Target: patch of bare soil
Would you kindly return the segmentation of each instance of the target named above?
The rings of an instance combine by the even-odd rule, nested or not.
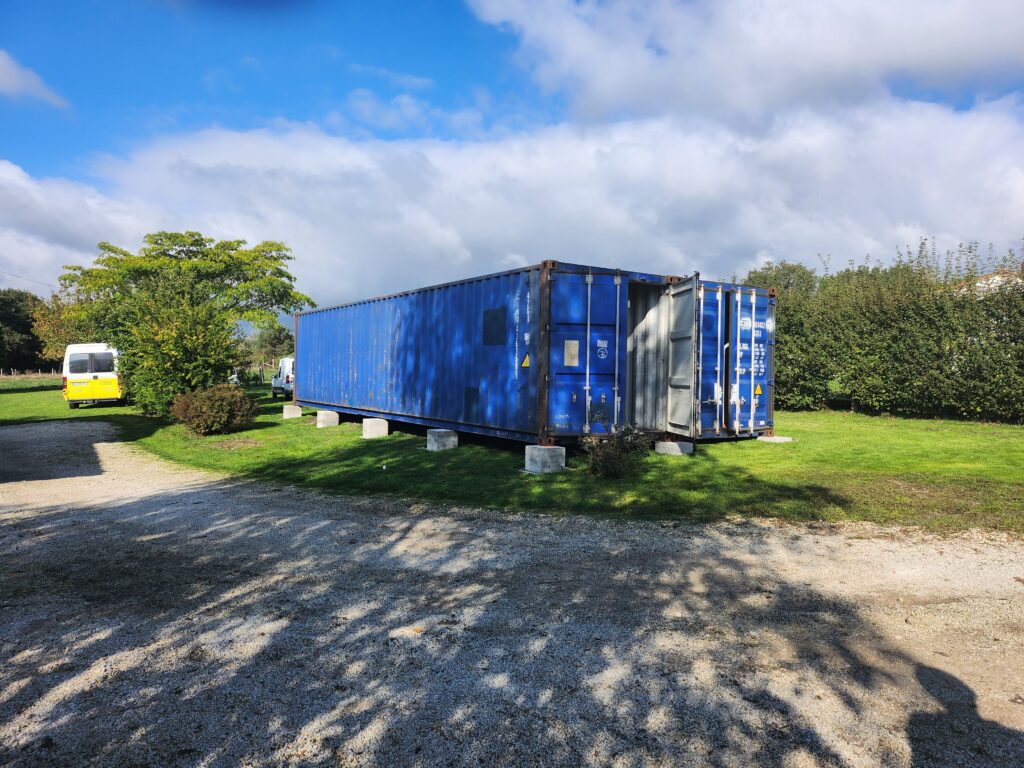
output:
[[[241,448],[257,446],[259,442],[251,438],[232,438],[220,441],[215,444],[218,449],[227,450],[237,450]]]
[[[944,537],[859,525],[812,528],[762,523],[691,528],[451,509],[368,498],[336,498],[202,474],[159,462],[117,441],[109,426],[89,421],[0,428],[0,763],[7,765],[281,765],[936,766],[1024,766],[1024,583],[1024,542],[980,532]]]

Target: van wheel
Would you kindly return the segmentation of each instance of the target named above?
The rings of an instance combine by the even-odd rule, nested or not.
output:
[[[271,398],[272,400],[276,400],[277,398],[277,392],[273,390],[271,392]]]
[[[70,409],[76,409],[78,408],[80,404],[78,403],[69,402],[68,405]]]

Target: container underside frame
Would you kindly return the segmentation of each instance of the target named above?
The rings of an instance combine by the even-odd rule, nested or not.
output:
[[[455,421],[431,418],[323,403],[302,399],[295,401],[295,405],[323,410],[329,410],[350,415],[384,419],[398,423],[406,423],[435,428],[439,428],[531,443],[538,443],[538,434]],[[556,437],[574,438],[575,436],[559,435]]]

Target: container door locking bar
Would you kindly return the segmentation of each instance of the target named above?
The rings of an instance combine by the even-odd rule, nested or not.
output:
[[[749,431],[752,436],[754,433],[755,411],[756,402],[755,391],[755,366],[756,360],[755,356],[756,314],[756,290],[752,288],[750,293],[751,307],[750,370],[750,400],[749,423]]]
[[[696,328],[697,332],[695,341],[698,346],[698,360],[696,368],[696,400],[695,433],[698,438],[702,433],[702,382],[704,369],[703,356],[703,325],[705,298],[704,286],[700,285],[698,289],[698,302]]]
[[[621,399],[619,393],[620,318],[621,312],[621,275],[615,275],[614,280],[616,288],[616,298],[615,309],[616,317],[615,340],[614,384],[613,389],[613,414],[612,431],[617,430],[619,422],[619,412]]]
[[[586,277],[587,293],[586,326],[585,385],[584,389],[585,393],[585,419],[583,429],[584,433],[590,433],[590,413],[591,401],[590,368],[591,326],[591,299],[593,279],[592,273],[588,273]]]
[[[723,417],[724,383],[722,366],[722,341],[724,317],[723,292],[720,284],[717,289],[717,309],[718,313],[717,324],[716,359],[716,392],[715,431],[716,435],[720,434]]]
[[[740,413],[740,381],[742,357],[741,333],[742,300],[741,291],[735,290],[736,302],[736,311],[734,321],[736,328],[736,360],[734,384],[734,406],[733,429],[738,435],[741,428]]]

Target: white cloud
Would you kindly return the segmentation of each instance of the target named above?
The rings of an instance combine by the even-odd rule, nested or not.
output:
[[[105,195],[90,186],[61,179],[35,179],[12,163],[0,159],[0,268],[55,285],[64,265],[87,262],[95,252],[95,245],[102,240],[131,242],[160,224],[163,215],[158,208],[146,202]],[[17,287],[42,290],[38,287],[18,283]]]
[[[324,304],[492,271],[513,264],[554,259],[679,274],[697,270],[710,277],[728,277],[768,258],[814,261],[817,253],[831,253],[835,264],[870,252],[884,257],[921,234],[937,235],[941,248],[966,239],[994,240],[1000,248],[1019,242],[1024,206],[1024,124],[1017,103],[1003,100],[962,113],[940,106],[885,99],[829,115],[807,110],[794,112],[756,133],[669,117],[591,127],[560,125],[524,134],[473,141],[355,141],[296,124],[245,133],[219,129],[161,139],[122,159],[98,163],[107,193],[79,184],[31,178],[10,164],[0,164],[0,255],[6,270],[52,280],[61,261],[90,259],[96,240],[111,239],[133,249],[145,231],[193,228],[217,237],[284,240],[294,248],[300,287]],[[22,259],[38,260],[38,269],[27,272]]]
[[[67,101],[47,86],[36,72],[21,65],[5,51],[0,48],[0,95],[15,98],[30,98],[43,101],[55,107],[64,108],[69,106]]]
[[[381,67],[359,64],[351,64],[348,70],[356,74],[368,75],[384,80],[393,86],[408,90],[422,90],[431,88],[435,86],[435,82],[429,78],[392,70]]]
[[[375,92],[365,89],[357,89],[350,93],[347,100],[347,111],[356,123],[378,131],[393,133],[416,133],[428,135],[437,131],[464,135],[476,135],[482,131],[483,115],[479,110],[470,108],[447,110],[435,107],[428,102],[405,93],[401,93],[387,100],[380,98]],[[326,124],[339,128],[349,127],[350,123],[342,112],[335,110],[325,120]]]
[[[483,133],[481,109],[449,113],[405,92],[387,99],[358,89],[325,123],[348,136],[333,136],[314,126],[283,123],[255,131],[212,130],[163,137],[124,157],[98,160],[94,170],[104,189],[63,180],[32,178],[13,165],[0,162],[0,267],[52,282],[63,262],[90,260],[96,242],[105,238],[134,249],[144,233],[161,229],[198,229],[216,237],[284,240],[294,248],[300,287],[324,304],[552,259],[679,274],[698,270],[710,277],[730,277],[770,258],[817,263],[817,254],[831,254],[833,266],[870,254],[884,258],[923,235],[936,236],[941,249],[969,240],[993,241],[998,250],[1020,245],[1024,223],[1024,110],[1018,97],[985,98],[1024,72],[1023,15],[997,0],[909,0],[905,3],[700,0],[684,4],[474,0],[482,19],[511,26],[521,36],[524,60],[539,83],[566,94],[577,112],[607,120]],[[896,78],[939,89],[970,85],[981,95],[969,110],[899,98],[888,86]],[[404,137],[390,142],[363,137],[367,129]]]
[[[910,81],[930,88],[956,88],[984,83],[1019,84],[1024,68],[1024,19],[1019,0],[814,0],[696,0],[684,3],[667,0],[630,0],[626,2],[554,0],[469,0],[482,20],[511,28],[521,39],[522,58],[542,87],[568,93],[581,115],[663,114],[667,111],[726,117],[759,116],[782,107],[878,99],[892,80]]]
[[[377,129],[392,131],[429,127],[429,104],[405,94],[400,94],[387,101],[382,100],[372,91],[365,89],[358,89],[349,94],[348,101],[349,110],[359,121]]]

